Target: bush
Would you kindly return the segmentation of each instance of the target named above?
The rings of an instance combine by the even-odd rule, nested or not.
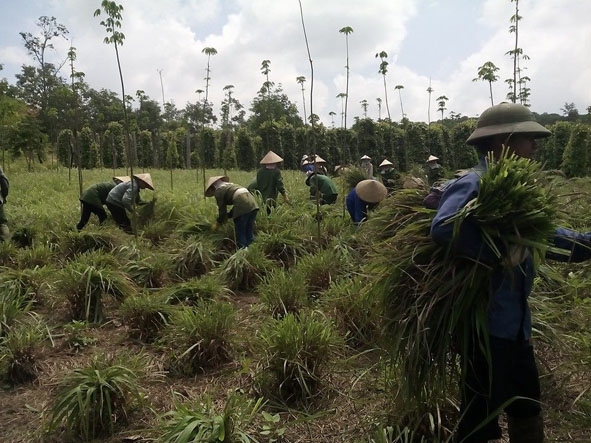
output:
[[[130,297],[124,300],[119,309],[124,323],[128,326],[131,337],[138,339],[146,343],[153,342],[159,334],[161,329],[166,323],[172,311],[172,307],[166,303],[166,298],[159,294],[152,294],[148,293]]]

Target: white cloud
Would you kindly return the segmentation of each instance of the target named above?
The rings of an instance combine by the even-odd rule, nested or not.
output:
[[[314,68],[314,110],[326,124],[330,124],[329,111],[337,112],[335,122],[340,122],[341,102],[336,96],[345,90],[345,35],[338,30],[349,25],[354,31],[349,36],[350,71],[349,124],[363,113],[359,101],[368,100],[370,117],[377,118],[377,97],[384,99],[383,83],[375,53],[384,50],[388,53],[388,99],[393,120],[400,119],[400,100],[393,86],[400,84],[405,113],[413,120],[427,120],[429,76],[433,90],[430,119],[437,119],[435,98],[440,95],[448,96],[447,110],[466,115],[477,115],[490,104],[488,85],[483,82],[472,82],[478,67],[490,60],[498,66],[500,79],[494,85],[495,103],[504,98],[507,88],[503,80],[512,74],[512,62],[505,53],[513,47],[513,35],[508,32],[510,16],[514,13],[514,3],[496,0],[480,2],[443,2],[439,0],[374,0],[363,2],[356,0],[301,0]],[[179,108],[197,100],[196,89],[203,89],[207,56],[201,52],[204,47],[214,47],[219,53],[211,58],[211,80],[209,97],[217,106],[223,97],[223,87],[232,83],[235,97],[247,108],[264,81],[260,69],[262,60],[271,60],[270,80],[280,84],[301,111],[301,89],[295,77],[306,76],[306,106],[309,112],[310,69],[297,1],[251,0],[123,0],[122,30],[126,38],[120,52],[127,93],[133,95],[139,88],[159,103],[161,99],[160,79],[157,70],[161,68],[166,100],[173,100]],[[522,65],[530,78],[532,109],[538,112],[558,112],[565,102],[574,102],[582,113],[591,102],[589,47],[591,43],[591,1],[571,0],[567,3],[553,0],[530,0],[520,3],[520,45],[531,58]],[[8,22],[0,18],[1,37],[0,55],[6,77],[20,71],[20,65],[33,63],[22,46],[19,31],[37,32],[35,22],[40,15],[54,16],[70,30],[77,52],[76,68],[86,73],[87,82],[95,89],[107,88],[119,93],[120,87],[113,46],[104,44],[105,31],[93,13],[100,5],[99,0],[34,0],[35,8],[20,4],[11,9]],[[56,42],[55,60],[64,55],[70,42]],[[410,42],[421,42],[419,49],[409,49]],[[457,17],[453,23],[439,23]],[[387,113],[383,102],[382,117]]]

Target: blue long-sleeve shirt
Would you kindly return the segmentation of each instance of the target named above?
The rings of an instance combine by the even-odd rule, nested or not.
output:
[[[527,299],[532,290],[535,273],[532,256],[528,255],[524,262],[510,270],[505,268],[483,239],[481,231],[476,222],[468,218],[461,225],[455,241],[452,246],[457,253],[478,259],[494,266],[491,291],[492,297],[488,310],[488,324],[490,336],[514,340],[521,336],[525,339],[531,338],[531,315]],[[483,162],[480,168],[469,173],[458,179],[447,188],[443,194],[436,214],[431,225],[431,236],[438,243],[444,246],[450,246],[453,238],[453,223],[446,223],[452,217],[471,200],[478,195],[481,172],[487,168]],[[547,252],[547,257],[555,260],[576,262],[591,259],[591,232],[582,233],[559,227],[555,232],[552,242],[553,246],[561,249],[565,253]],[[487,297],[488,293],[481,296]]]
[[[364,201],[360,199],[354,187],[348,194],[346,198],[346,208],[350,215],[353,222],[357,224],[364,220],[367,216],[367,208],[368,204]]]

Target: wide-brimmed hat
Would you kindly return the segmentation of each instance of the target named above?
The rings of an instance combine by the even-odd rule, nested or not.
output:
[[[367,156],[368,155],[364,155],[359,159],[362,160],[371,160],[371,157]]]
[[[433,155],[430,155],[427,160],[427,162],[435,161],[439,160],[439,158]]]
[[[380,168],[389,166],[393,166],[393,163],[386,159],[384,159],[379,165],[378,167]]]
[[[274,164],[282,162],[283,160],[281,157],[272,151],[270,151],[261,159],[260,164],[263,165],[270,164]]]
[[[328,162],[321,157],[322,156],[316,155],[314,157],[314,160],[311,160],[310,163],[322,163],[326,164]]]
[[[134,174],[133,177],[140,181],[144,183],[148,189],[153,190],[154,190],[154,187],[150,173],[143,173],[139,174]]]
[[[355,188],[356,192],[360,199],[368,203],[377,203],[383,200],[387,195],[387,190],[385,186],[381,183],[375,180],[370,179],[366,179],[358,183]]]
[[[113,179],[113,181],[117,184],[129,182],[132,179],[128,176],[114,176]]]
[[[478,144],[478,141],[495,135],[526,134],[530,135],[536,138],[548,137],[552,133],[536,121],[534,116],[530,109],[523,105],[515,103],[504,102],[486,109],[479,117],[476,128],[469,137],[465,143],[472,145]]]
[[[205,195],[206,197],[210,197],[214,195],[215,189],[213,186],[216,182],[220,180],[225,182],[229,182],[229,177],[227,176],[213,176],[208,179],[206,186]]]

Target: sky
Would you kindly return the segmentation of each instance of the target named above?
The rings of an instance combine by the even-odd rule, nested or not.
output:
[[[355,116],[364,117],[361,100],[368,102],[367,116],[375,119],[389,116],[399,122],[403,111],[411,121],[434,121],[441,118],[436,98],[447,96],[445,118],[451,113],[476,117],[491,104],[488,82],[473,81],[480,66],[491,60],[499,69],[499,81],[493,83],[494,104],[504,100],[508,90],[504,80],[512,76],[512,60],[506,53],[515,46],[515,34],[509,34],[510,19],[515,11],[515,3],[509,0],[300,0],[310,55],[307,51],[299,0],[118,0],[124,9],[121,31],[126,36],[120,51],[126,94],[135,95],[135,91],[143,90],[152,100],[172,102],[180,109],[203,98],[196,91],[205,89],[207,58],[203,48],[214,48],[218,53],[210,57],[209,99],[218,117],[225,86],[233,85],[233,94],[247,110],[265,80],[260,68],[263,60],[270,60],[269,80],[279,85],[303,115],[303,99],[308,115],[311,109],[325,125],[341,127],[343,100],[336,96],[346,90],[346,43],[348,39],[350,71],[347,126],[351,125]],[[574,103],[582,115],[591,103],[591,0],[520,0],[519,45],[530,59],[521,64],[531,89],[530,103],[532,111],[562,114],[564,103]],[[107,34],[100,22],[106,16],[93,17],[94,11],[100,7],[100,0],[0,0],[0,77],[14,85],[22,65],[34,65],[34,60],[28,55],[19,32],[39,33],[37,22],[40,16],[54,17],[69,30],[68,39],[54,39],[55,49],[47,54],[47,61],[58,64],[65,59],[69,46],[77,48],[76,70],[85,73],[85,80],[94,90],[107,89],[121,94],[114,47],[102,42]],[[375,54],[387,52],[388,69],[385,79],[379,72],[380,59]],[[305,76],[304,95],[296,79]],[[338,31],[345,27],[354,29],[348,36]],[[378,108],[378,98],[382,100],[381,113]]]

